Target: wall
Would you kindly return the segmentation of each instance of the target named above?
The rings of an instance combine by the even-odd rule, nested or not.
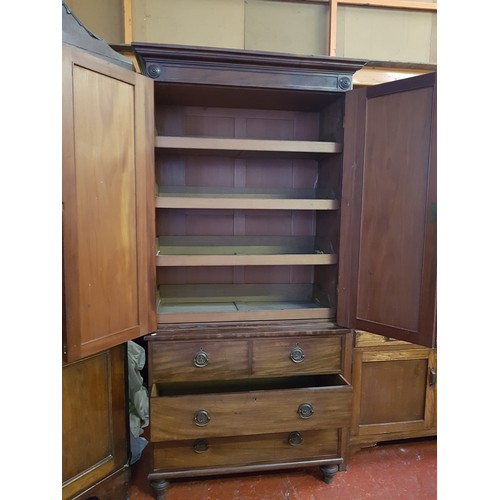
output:
[[[327,55],[330,49],[330,25],[329,4],[327,0],[282,1],[268,0],[66,0],[75,15],[93,32],[111,44],[119,44],[127,42],[126,38],[136,41],[275,51],[302,54]],[[337,10],[336,22],[333,26],[337,56],[403,63],[424,64],[436,64],[437,13],[432,11],[372,7],[339,3]],[[131,23],[125,22],[123,11],[127,4],[130,10]]]
[[[123,0],[64,0],[66,4],[71,10],[74,16],[89,30],[95,35],[103,39],[109,44],[116,44],[123,43],[124,37]]]
[[[437,62],[437,16],[436,12],[339,5],[337,11],[337,56],[342,57],[362,58],[377,61],[386,61],[409,62],[428,64]]]
[[[327,4],[311,4],[262,0],[165,0],[135,0],[133,4],[132,16],[133,22],[132,36],[134,41],[140,41],[189,45],[200,45],[230,48],[274,51],[307,54],[326,54],[328,9]]]

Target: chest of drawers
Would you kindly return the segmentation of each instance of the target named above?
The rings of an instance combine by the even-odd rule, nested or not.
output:
[[[150,477],[154,486],[163,487],[173,478],[318,465],[322,468],[325,482],[329,482],[337,470],[345,463],[347,432],[351,417],[352,389],[349,381],[352,334],[349,330],[335,328],[331,322],[295,321],[254,325],[230,324],[184,324],[168,327],[148,337],[149,377],[151,387],[150,414],[153,463]]]

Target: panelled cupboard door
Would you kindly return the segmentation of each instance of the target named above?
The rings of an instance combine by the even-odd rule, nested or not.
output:
[[[434,347],[436,306],[436,73],[425,75],[380,85],[362,88],[347,93],[346,98],[343,178],[341,209],[341,231],[339,255],[339,290],[337,320],[339,325],[367,331],[429,347]]]
[[[415,437],[424,434],[432,433],[436,426],[435,416],[436,412],[436,371],[437,367],[436,350],[418,347],[395,346],[391,349],[375,348],[355,349],[353,357],[353,410],[351,432],[351,441],[356,442],[384,440],[391,434],[395,436],[411,435]]]
[[[127,430],[128,404],[125,391],[126,367],[126,344],[114,348],[72,363],[64,364],[62,371],[62,499],[74,498],[81,492],[94,487],[101,481],[106,480],[111,485],[115,485],[114,474],[120,475],[120,469],[124,472],[119,484],[125,482],[128,478],[125,470],[128,458]],[[82,498],[97,498],[89,495]]]
[[[68,362],[91,355],[153,331],[156,323],[154,307],[154,210],[151,205],[153,198],[153,84],[152,80],[75,48],[63,46],[63,70],[62,135],[63,156],[62,173],[63,214],[63,346],[65,358]]]

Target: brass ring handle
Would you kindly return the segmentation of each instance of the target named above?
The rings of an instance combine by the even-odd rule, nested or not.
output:
[[[200,368],[204,367],[208,364],[209,360],[208,355],[203,349],[201,349],[194,355],[193,360],[193,365]]]
[[[300,418],[305,419],[310,418],[314,412],[314,410],[311,404],[309,403],[303,403],[299,405],[297,412],[298,413]]]
[[[296,363],[300,363],[304,360],[305,356],[304,351],[297,345],[291,350],[290,354],[290,358],[292,362]]]
[[[201,409],[203,410],[198,410],[194,412],[194,423],[198,426],[204,426],[208,424],[211,418],[208,412],[208,411]]]
[[[206,439],[198,439],[194,442],[193,447],[193,451],[196,453],[202,453],[207,451],[208,449],[208,440]]]
[[[292,446],[296,446],[300,445],[303,441],[301,434],[298,432],[291,432],[289,435],[288,439],[288,443]]]

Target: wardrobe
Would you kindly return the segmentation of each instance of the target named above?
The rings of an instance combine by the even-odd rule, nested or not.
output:
[[[430,74],[366,88],[352,89],[352,77],[365,61],[227,49],[136,43],[131,45],[142,74],[124,69],[75,48],[63,49],[63,126],[64,356],[67,363],[95,360],[107,353],[101,369],[109,378],[107,394],[113,394],[110,360],[127,340],[142,338],[146,342],[152,457],[149,478],[158,499],[164,498],[169,480],[309,466],[321,467],[325,483],[347,467],[349,450],[392,436],[430,435],[435,432],[436,206],[436,74]],[[375,375],[409,408],[393,415],[363,413],[363,402],[379,389],[369,384]],[[92,463],[109,463],[106,475],[126,467],[121,459],[114,463],[115,442],[110,441]],[[393,382],[403,373],[422,382],[426,394],[404,399],[405,388]],[[110,437],[118,428],[109,417],[102,426]],[[108,402],[108,415],[116,414]]]

